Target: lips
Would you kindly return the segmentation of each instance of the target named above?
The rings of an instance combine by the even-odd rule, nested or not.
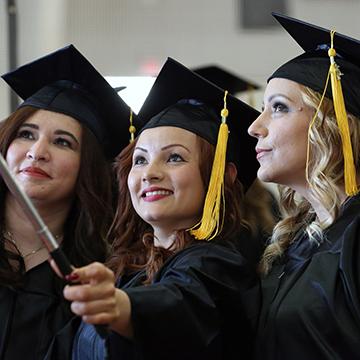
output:
[[[151,188],[144,189],[141,195],[141,196],[144,200],[145,201],[154,201],[159,200],[165,197],[169,196],[173,194],[173,191],[167,189],[155,187],[149,187]]]
[[[51,178],[51,176],[46,172],[40,168],[36,167],[27,167],[19,171],[22,173],[33,177],[42,178]]]
[[[256,158],[258,159],[258,160],[268,153],[272,151],[271,149],[261,148],[257,148],[255,149],[257,154]]]

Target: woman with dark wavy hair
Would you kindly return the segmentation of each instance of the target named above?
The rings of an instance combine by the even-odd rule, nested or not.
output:
[[[264,110],[249,128],[249,133],[257,139],[257,155],[260,165],[258,176],[261,180],[281,184],[280,203],[284,211],[284,218],[276,224],[270,242],[265,250],[260,266],[263,275],[262,286],[263,301],[256,345],[258,359],[358,359],[360,355],[360,279],[359,275],[360,253],[360,198],[358,193],[360,157],[360,42],[356,40],[283,15],[274,15],[281,24],[306,51],[279,67],[270,77],[264,96]]]
[[[104,261],[108,253],[106,237],[113,217],[112,196],[113,182],[109,160],[117,150],[111,148],[111,139],[104,131],[102,139],[100,131],[105,129],[103,122],[108,115],[95,100],[98,95],[103,102],[111,103],[116,121],[126,113],[126,122],[129,115],[128,108],[102,77],[74,47],[69,46],[3,76],[12,88],[25,99],[18,109],[0,124],[0,150],[16,180],[31,200],[47,226],[61,245],[64,252],[74,266],[81,266],[93,261]],[[54,336],[61,331],[73,316],[67,303],[62,296],[63,281],[54,274],[48,262],[48,253],[22,209],[1,179],[0,184],[0,275],[0,359],[43,359]],[[110,146],[100,146],[106,138]],[[118,110],[124,106],[123,114]],[[90,83],[84,82],[85,77]]]
[[[245,260],[246,250],[252,246],[242,220],[243,186],[248,187],[254,178],[255,171],[241,172],[240,162],[251,152],[251,142],[246,141],[246,127],[259,113],[233,97],[225,94],[229,115],[227,122],[230,130],[229,147],[226,155],[219,113],[223,106],[224,91],[195,74],[170,58],[162,69],[139,115],[144,123],[136,140],[122,151],[117,158],[115,167],[118,179],[119,194],[117,210],[110,236],[112,243],[112,254],[107,263],[110,269],[98,263],[74,270],[73,277],[82,283],[66,287],[63,295],[72,302],[71,309],[84,320],[76,335],[73,347],[72,359],[100,359],[104,357],[105,345],[89,324],[108,324],[110,332],[107,342],[110,358],[135,359],[237,359],[239,350],[246,359],[250,356],[252,335],[251,322],[256,315],[258,297],[256,290],[257,281],[254,268]],[[209,228],[205,228],[207,210],[218,206],[217,211],[210,215]],[[217,191],[221,197],[217,204],[212,197]],[[222,114],[227,117],[226,107]],[[224,123],[226,136],[228,131]]]

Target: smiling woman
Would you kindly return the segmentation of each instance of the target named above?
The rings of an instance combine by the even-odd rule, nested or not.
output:
[[[155,244],[167,248],[171,246],[171,239],[174,229],[184,229],[189,228],[196,224],[201,216],[203,204],[205,197],[205,190],[200,171],[199,157],[200,151],[200,146],[197,136],[190,131],[174,127],[161,127],[144,131],[137,142],[133,156],[133,166],[128,177],[128,185],[133,206],[138,215],[154,229]]]
[[[40,109],[37,111],[20,126],[15,138],[8,148],[6,159],[10,169],[22,187],[34,204],[39,205],[47,202],[50,205],[59,202],[59,205],[67,199],[71,202],[73,197],[80,168],[80,162],[82,130],[80,123],[69,116]]]
[[[112,217],[112,179],[109,161],[119,148],[112,141],[111,135],[117,136],[116,127],[110,124],[124,117],[126,122],[130,110],[103,78],[74,47],[70,46],[37,60],[3,76],[12,88],[25,100],[16,111],[0,124],[0,150],[19,184],[30,198],[49,229],[61,244],[62,249],[73,265],[80,266],[96,260],[103,261],[107,254],[108,246],[105,239]],[[62,330],[73,316],[66,301],[62,297],[63,281],[54,274],[47,260],[49,255],[19,205],[1,180],[0,185],[0,276],[0,359],[43,359],[54,336]],[[101,174],[100,182],[93,174]],[[106,106],[112,107],[110,116]]]
[[[248,249],[252,247],[251,238],[243,226],[242,210],[243,186],[247,188],[255,178],[255,159],[248,162],[253,146],[251,138],[247,137],[246,129],[258,112],[197,75],[170,58],[162,69],[140,113],[142,127],[135,141],[123,149],[116,161],[115,168],[117,175],[119,193],[116,216],[111,230],[112,252],[107,264],[111,270],[98,263],[77,269],[72,274],[81,282],[65,288],[63,295],[72,302],[71,309],[85,321],[75,335],[72,351],[72,359],[103,359],[104,343],[89,324],[108,323],[111,333],[107,341],[111,358],[132,359],[237,359],[240,351],[244,358],[250,358],[252,339],[252,322],[256,317],[258,299],[256,270],[245,259]],[[224,94],[228,111],[222,111],[230,129],[229,149],[226,153],[226,124],[221,125],[220,113],[224,105]],[[247,161],[247,172],[240,169],[245,157]],[[203,223],[211,223],[205,231],[198,231]],[[225,139],[218,140],[218,134],[222,135],[225,126]],[[208,209],[214,207],[214,214],[206,214]],[[220,194],[219,198],[214,198],[212,193]],[[113,284],[117,277],[117,287]]]

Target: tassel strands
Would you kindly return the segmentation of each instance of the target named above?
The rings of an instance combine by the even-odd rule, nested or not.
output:
[[[338,66],[335,61],[336,52],[333,46],[333,43],[335,31],[331,31],[331,48],[327,51],[330,58],[330,69],[329,69],[331,81],[333,100],[336,117],[342,141],[342,145],[344,160],[344,173],[345,191],[348,196],[352,196],[358,193],[356,178],[356,170],[354,162],[348,119],[345,107],[341,83],[341,73]]]
[[[224,106],[221,112],[221,124],[219,130],[212,170],[207,193],[204,204],[202,220],[189,231],[196,239],[209,241],[215,237],[222,230],[222,223],[220,223],[220,217],[223,221],[225,209],[224,184],[224,179],[226,160],[226,154],[229,131],[226,121],[228,114],[226,99],[228,91],[225,91],[224,100]],[[222,209],[222,216],[219,215]]]

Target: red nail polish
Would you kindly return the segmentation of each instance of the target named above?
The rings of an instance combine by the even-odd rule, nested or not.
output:
[[[65,276],[66,281],[75,281],[79,279],[79,275],[76,274],[76,273],[72,273]]]

